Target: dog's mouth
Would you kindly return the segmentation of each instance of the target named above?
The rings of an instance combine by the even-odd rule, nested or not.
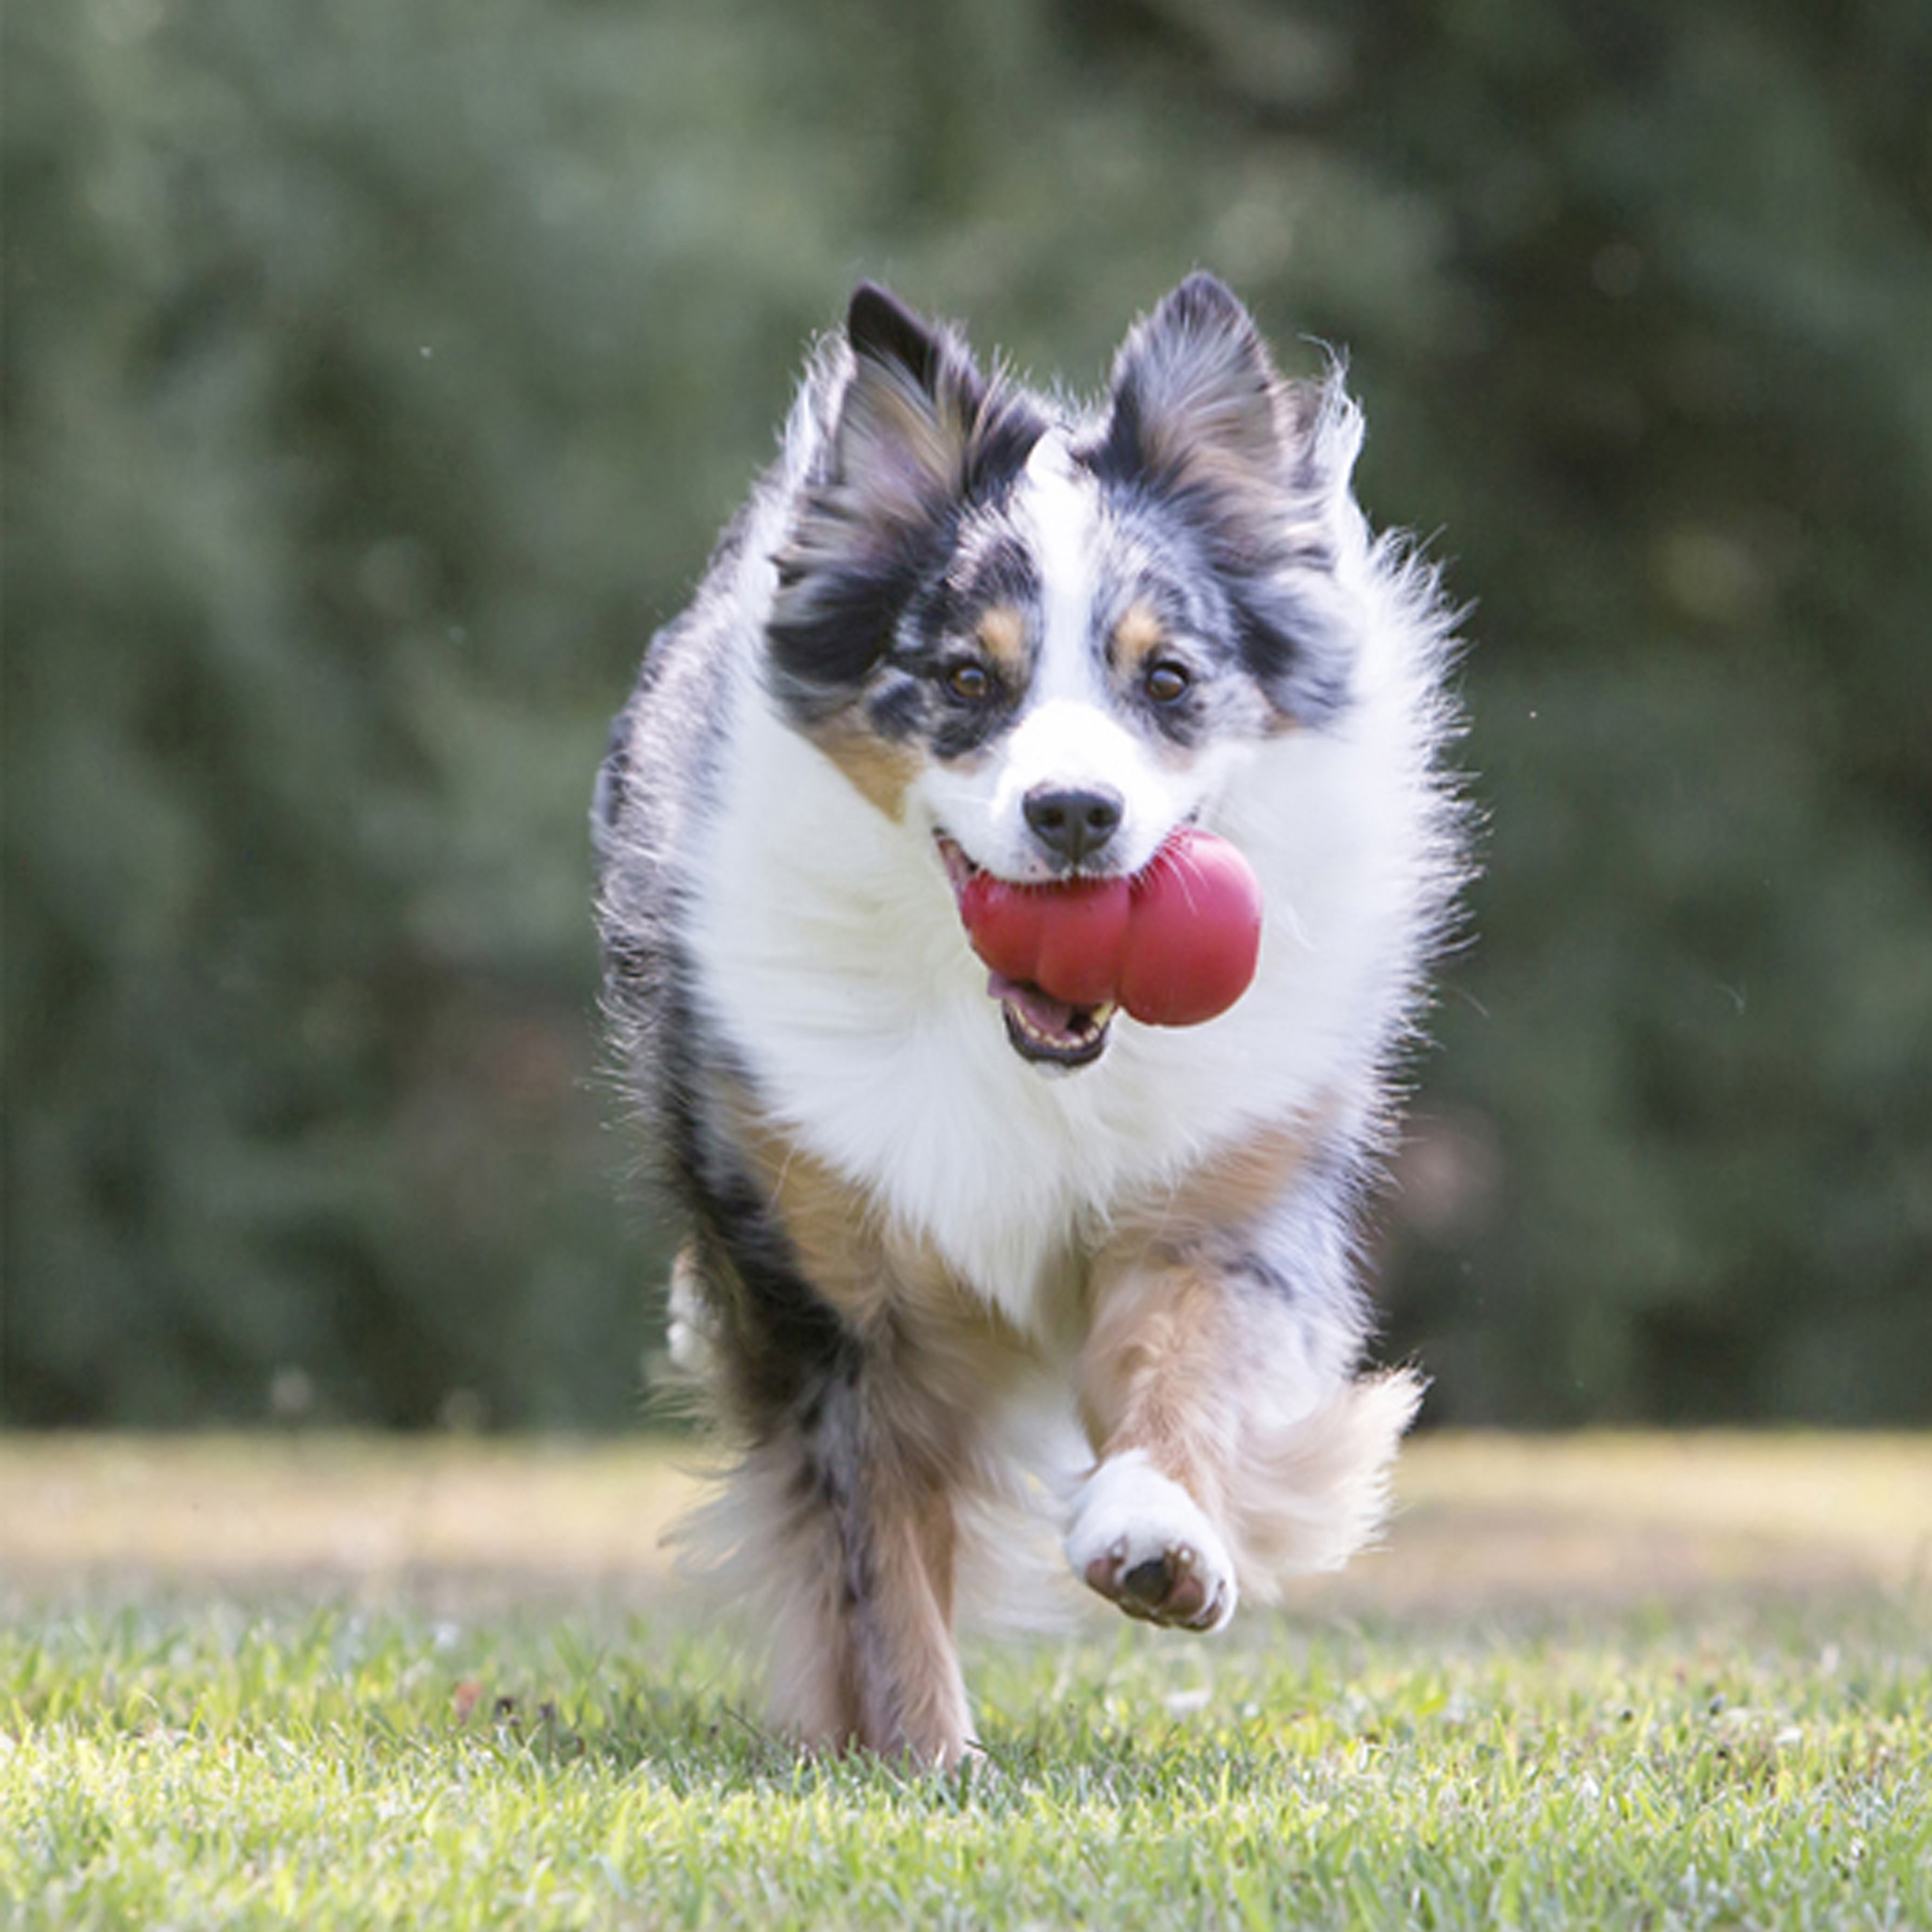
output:
[[[1118,1004],[1110,1000],[1093,1006],[1075,1005],[1054,997],[1031,981],[1017,980],[989,969],[987,979],[987,994],[1000,1004],[1010,1044],[1023,1060],[1043,1067],[1073,1070],[1094,1064],[1106,1050]],[[937,842],[956,898],[980,870],[952,839],[941,834]]]
[[[988,992],[1000,1003],[1010,1043],[1022,1058],[1034,1064],[1072,1069],[1091,1064],[1104,1052],[1116,1006],[1112,1001],[1094,1007],[1079,1007],[1054,999],[1032,983],[1012,981],[989,973]]]

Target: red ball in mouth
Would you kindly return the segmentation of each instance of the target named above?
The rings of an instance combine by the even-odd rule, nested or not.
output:
[[[1232,1007],[1252,981],[1257,964],[1263,914],[1260,884],[1242,854],[1222,838],[1185,827],[1170,838],[1144,870],[1131,878],[1080,879],[1049,885],[1018,885],[975,870],[959,886],[958,908],[970,944],[994,974],[1017,986],[1032,987],[1068,1007],[1090,1009],[1118,1004],[1143,1023],[1171,1027],[1199,1024]]]
[[[1222,838],[1190,828],[1171,838],[1131,884],[1131,910],[1120,983],[1120,1002],[1132,1016],[1145,1023],[1171,1027],[1198,1024],[1231,1008],[1252,982],[1258,962],[1263,917],[1262,893],[1257,876],[1239,850]]]

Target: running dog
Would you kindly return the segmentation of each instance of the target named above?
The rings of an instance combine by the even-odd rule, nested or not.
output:
[[[1453,628],[1433,572],[1400,540],[1372,536],[1349,488],[1362,425],[1340,381],[1283,380],[1248,313],[1218,280],[1196,274],[1129,332],[1096,407],[984,373],[961,337],[868,284],[812,358],[774,464],[725,533],[690,607],[653,640],[600,776],[593,816],[608,1018],[633,1097],[690,1224],[672,1279],[672,1355],[700,1382],[737,1453],[718,1526],[770,1609],[777,1720],[804,1741],[950,1766],[974,1747],[953,1630],[956,1584],[1020,1576],[1011,1546],[977,1534],[989,1502],[1046,1511],[1076,1577],[1136,1618],[1210,1631],[1295,1574],[1340,1565],[1380,1525],[1390,1462],[1421,1393],[1408,1370],[1366,1373],[1357,1220],[1390,1133],[1395,1078],[1466,869],[1461,811],[1442,754],[1456,722],[1444,689]],[[1166,1024],[986,966],[962,911],[970,890],[1136,884],[1179,834],[1232,847],[1261,895],[1259,953],[1232,1006],[1197,1023]]]

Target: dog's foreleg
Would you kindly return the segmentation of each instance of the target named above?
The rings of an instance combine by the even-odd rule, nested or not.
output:
[[[1354,1328],[1345,1322],[1327,1337],[1310,1336],[1294,1296],[1262,1270],[1222,1268],[1206,1258],[1138,1262],[1096,1275],[1090,1332],[1078,1365],[1082,1415],[1098,1460],[1077,1499],[1066,1546],[1076,1574],[1130,1614],[1205,1630],[1225,1624],[1241,1592],[1271,1601],[1289,1576],[1337,1567],[1378,1530],[1387,1509],[1389,1467],[1421,1396],[1421,1382],[1406,1370],[1349,1378]]]
[[[1221,1281],[1206,1264],[1184,1262],[1103,1273],[1094,1282],[1094,1320],[1076,1370],[1082,1418],[1099,1460],[1079,1492],[1066,1544],[1075,1574],[1131,1616],[1202,1630],[1220,1628],[1232,1615],[1238,1596],[1234,1564],[1220,1524],[1239,1419],[1228,1396],[1226,1372],[1227,1313]]]

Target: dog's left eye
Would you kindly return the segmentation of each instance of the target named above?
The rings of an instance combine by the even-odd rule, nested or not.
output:
[[[946,688],[956,698],[974,704],[983,701],[992,695],[993,685],[992,675],[985,666],[969,659],[949,666],[943,674]]]
[[[1156,704],[1165,705],[1174,704],[1187,692],[1193,680],[1187,668],[1172,661],[1160,661],[1149,666],[1142,681],[1147,695]]]

